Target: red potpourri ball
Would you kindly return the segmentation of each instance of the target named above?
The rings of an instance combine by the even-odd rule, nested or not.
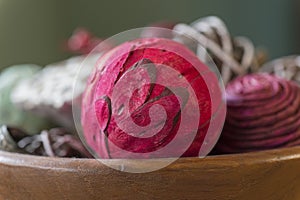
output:
[[[102,39],[98,38],[93,35],[87,30],[83,28],[79,28],[75,30],[72,36],[68,39],[67,44],[67,49],[72,52],[83,54],[87,54],[91,52],[101,41],[102,43]]]
[[[300,144],[300,88],[295,82],[286,80],[266,73],[259,73],[242,76],[237,78],[228,84],[226,88],[227,110],[227,117],[221,137],[216,146],[216,153],[239,153],[293,146]]]
[[[81,118],[84,137],[87,144],[99,158],[145,158],[207,155],[217,141],[225,116],[225,108],[220,87],[217,76],[213,71],[199,60],[197,56],[185,46],[172,40],[159,38],[143,38],[123,43],[108,52],[100,59],[89,80],[83,96]],[[211,123],[218,124],[211,127]],[[172,144],[173,148],[167,148]]]

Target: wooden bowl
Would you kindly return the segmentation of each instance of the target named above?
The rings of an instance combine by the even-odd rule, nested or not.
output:
[[[181,158],[169,166],[154,172],[139,174],[121,172],[110,168],[93,159],[73,159],[38,157],[4,152],[0,152],[0,199],[29,199],[52,199],[56,200],[67,199],[98,199],[104,200],[119,199],[189,199],[203,199],[207,200],[214,199],[236,199],[240,200],[247,199],[274,199],[287,200],[300,199],[300,147],[290,148],[235,155],[213,156],[202,159],[198,158]],[[131,163],[133,167],[144,167],[149,164],[146,160],[111,160],[112,164]],[[164,159],[156,159],[153,164],[159,164]]]

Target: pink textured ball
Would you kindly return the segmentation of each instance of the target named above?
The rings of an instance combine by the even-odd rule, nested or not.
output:
[[[205,155],[212,149],[219,136],[219,130],[224,120],[224,114],[218,114],[219,126],[210,127],[211,118],[219,111],[222,104],[222,94],[217,77],[208,67],[201,62],[195,54],[183,45],[172,40],[159,38],[143,38],[124,43],[111,50],[99,59],[98,63],[90,77],[83,98],[81,119],[85,139],[88,146],[101,158],[142,158],[186,156],[199,156],[200,149]],[[175,147],[165,151],[159,151],[173,142]],[[204,143],[209,127],[211,133]],[[174,78],[172,70],[176,71],[179,75]],[[187,142],[194,131],[195,133],[190,142]],[[140,83],[140,87],[136,88],[135,83]],[[134,135],[128,132],[139,132]],[[164,81],[167,85],[159,84]],[[159,108],[154,106],[159,104]],[[151,115],[156,116],[151,119]]]
[[[222,135],[216,146],[217,153],[240,153],[247,152],[299,145],[300,141],[300,89],[298,85],[292,81],[285,80],[274,75],[263,73],[244,75],[237,78],[228,84],[226,88],[227,110],[227,116]]]

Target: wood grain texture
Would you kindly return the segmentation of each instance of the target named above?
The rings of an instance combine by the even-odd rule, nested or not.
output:
[[[103,200],[110,199],[179,199],[209,199],[251,200],[255,199],[288,200],[300,199],[300,147],[252,153],[209,157],[203,159],[197,158],[182,158],[167,167],[155,172],[136,174],[122,172],[109,168],[96,160],[37,157],[4,152],[0,152],[0,199],[18,200],[23,199],[35,199],[39,200],[48,199],[76,199],[99,199]],[[111,160],[112,164],[131,163],[133,167],[144,167],[150,163],[146,161],[136,160]],[[164,160],[154,160],[154,164],[158,164]]]

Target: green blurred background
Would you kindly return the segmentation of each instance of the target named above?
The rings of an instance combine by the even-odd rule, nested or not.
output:
[[[163,20],[171,20],[189,23],[198,18],[209,15],[216,15],[221,17],[226,23],[230,31],[234,35],[241,35],[248,36],[256,44],[266,48],[272,58],[290,54],[297,54],[300,50],[299,30],[300,4],[294,0],[246,0],[209,0],[205,1],[197,0],[153,0],[149,1],[141,0],[129,0],[125,1],[119,0],[102,1],[90,0],[0,0],[0,69],[13,64],[28,63],[34,63],[43,65],[66,58],[68,54],[62,50],[62,44],[65,39],[69,37],[73,30],[78,27],[85,27],[99,37],[107,37],[127,29],[144,26],[152,22]]]

